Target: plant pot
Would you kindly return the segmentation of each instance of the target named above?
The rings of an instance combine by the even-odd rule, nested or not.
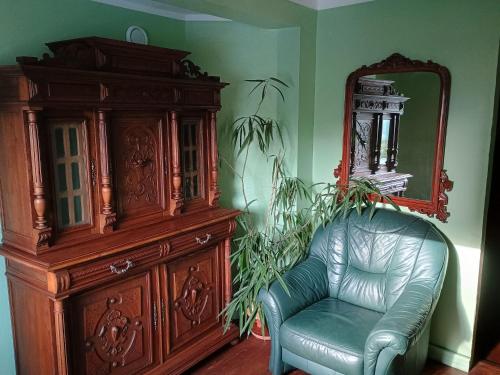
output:
[[[262,335],[262,326],[261,321],[259,316],[257,314],[257,316],[251,331],[252,336],[253,336],[258,339],[264,341],[270,341],[271,339],[268,328],[266,326],[264,330],[264,335]]]

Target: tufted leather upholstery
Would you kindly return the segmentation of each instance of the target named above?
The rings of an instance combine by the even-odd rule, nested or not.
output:
[[[448,251],[446,242],[432,224],[415,216],[390,210],[378,209],[370,221],[366,210],[362,215],[352,212],[345,218],[339,218],[324,228],[320,227],[314,235],[307,258],[283,276],[290,293],[290,297],[278,282],[273,283],[268,290],[262,289],[259,293],[272,337],[272,348],[270,366],[273,375],[278,375],[291,368],[297,367],[314,374],[403,374],[420,373],[427,355],[429,323],[441,290],[447,265]]]

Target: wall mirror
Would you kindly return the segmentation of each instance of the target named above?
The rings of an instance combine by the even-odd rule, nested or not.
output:
[[[397,204],[446,222],[450,214],[447,209],[448,198],[446,192],[452,190],[453,182],[449,180],[443,165],[450,86],[450,74],[448,69],[431,61],[425,62],[409,59],[399,54],[393,54],[389,58],[369,66],[363,66],[349,75],[346,86],[343,146],[342,159],[338,168],[333,172],[342,184],[348,184],[352,178],[369,178],[378,186],[382,193],[389,194]]]

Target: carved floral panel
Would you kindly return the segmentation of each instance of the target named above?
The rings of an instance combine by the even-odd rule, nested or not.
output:
[[[162,175],[163,167],[161,155],[162,134],[162,122],[160,118],[150,117],[119,116],[112,121],[112,130],[114,145],[115,175],[118,205],[118,212],[123,217],[139,214],[144,214],[156,212],[162,210]]]
[[[195,337],[213,324],[217,322],[217,307],[220,302],[220,296],[216,271],[216,259],[217,253],[215,247],[192,258],[183,259],[168,266],[169,282],[171,286],[172,299],[171,306],[171,314],[173,318],[171,322],[171,332],[174,348]]]
[[[75,372],[90,374],[129,374],[149,366],[153,363],[152,352],[152,336],[150,274],[143,274],[102,290],[85,294],[77,298],[75,302],[75,314],[74,329],[78,331],[76,336],[78,348],[75,352]]]

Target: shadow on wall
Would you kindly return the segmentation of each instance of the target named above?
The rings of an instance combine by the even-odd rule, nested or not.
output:
[[[447,337],[448,344],[445,347],[450,347],[449,342],[452,341],[455,348],[459,348],[471,340],[472,332],[471,325],[467,318],[467,312],[462,303],[463,299],[460,285],[462,284],[461,279],[466,271],[462,270],[459,260],[458,252],[455,246],[444,233],[440,231],[441,235],[445,238],[449,249],[449,254],[448,267],[441,294],[441,296],[436,308],[431,329],[431,344],[439,351],[444,350],[437,338]],[[445,360],[442,353],[433,355],[432,348],[431,349],[430,356],[443,362],[448,362],[448,364],[454,364],[462,369],[465,367],[455,363],[456,359]],[[453,355],[457,354],[468,362],[468,354],[464,353],[448,353]]]

